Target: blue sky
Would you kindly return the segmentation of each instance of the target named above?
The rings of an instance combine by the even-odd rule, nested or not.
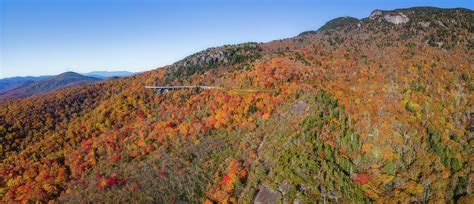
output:
[[[210,47],[251,41],[264,42],[294,36],[304,31],[317,29],[330,19],[341,16],[366,17],[375,9],[391,9],[418,6],[433,6],[446,8],[461,7],[473,9],[474,5],[473,0],[425,0],[399,0],[395,1],[383,0],[312,0],[237,0],[233,1],[217,0],[61,0],[0,0],[0,78],[15,76],[60,74],[65,71],[87,72],[97,70],[114,70],[145,71],[169,64],[200,50]]]

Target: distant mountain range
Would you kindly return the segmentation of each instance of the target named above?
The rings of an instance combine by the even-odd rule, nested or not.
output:
[[[15,77],[0,79],[0,93],[2,93],[16,87],[23,85],[24,83],[28,83],[32,82],[46,79],[52,76],[40,76],[36,77],[28,76],[26,77]]]
[[[83,75],[73,72],[67,72],[54,76],[30,77],[17,77],[15,82],[15,78],[3,79],[1,81],[13,82],[10,84],[18,84],[21,82],[23,83],[12,88],[8,89],[0,94],[0,100],[3,99],[21,98],[47,93],[47,92],[70,86],[87,84],[102,80],[102,78],[87,76]]]
[[[110,78],[113,77],[124,77],[129,76],[135,74],[135,73],[127,71],[92,71],[94,72],[85,73],[81,73],[82,75],[99,78],[104,79]]]
[[[49,79],[56,76],[52,75],[47,75],[45,76],[37,76],[15,77],[0,79],[0,95],[4,95],[5,92],[22,87],[25,87],[35,82],[36,82]],[[125,71],[92,71],[94,72],[85,73],[81,73],[80,75],[92,77],[100,79],[106,79],[114,77],[124,77],[129,76],[134,74],[136,73]]]
[[[98,81],[103,80],[100,78],[92,77],[83,75],[73,72],[67,72],[54,76],[47,76],[43,77],[31,78],[25,81],[20,85],[14,87],[0,94],[0,99],[22,98],[45,93],[62,88],[75,85],[81,85]],[[24,79],[23,77],[19,79]]]

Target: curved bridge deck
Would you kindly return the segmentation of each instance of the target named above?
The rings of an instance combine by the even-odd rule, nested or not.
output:
[[[145,86],[146,89],[152,89],[156,92],[161,93],[165,93],[173,90],[186,89],[224,89],[220,87],[210,86]]]

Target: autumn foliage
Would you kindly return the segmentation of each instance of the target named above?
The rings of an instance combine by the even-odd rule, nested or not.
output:
[[[3,202],[50,201],[105,202],[152,202],[175,203],[181,201],[198,202],[251,203],[262,185],[282,193],[282,198],[288,200],[343,202],[383,202],[389,200],[408,202],[464,201],[472,199],[472,143],[473,71],[472,33],[464,22],[473,11],[416,9],[405,11],[413,21],[402,26],[366,19],[359,26],[344,22],[314,33],[306,33],[296,37],[267,43],[238,45],[210,49],[189,57],[173,65],[128,77],[59,90],[47,95],[0,102],[0,194]],[[178,90],[163,94],[144,89],[144,85],[211,85],[223,88],[214,90]],[[434,19],[428,28],[422,26],[427,19]],[[450,36],[444,35],[445,30],[449,30]]]
[[[233,190],[237,188],[242,188],[242,183],[247,175],[247,173],[238,160],[231,160],[224,175],[217,184],[217,186],[211,188],[208,194],[212,199],[219,203],[237,203],[237,199],[234,196]]]

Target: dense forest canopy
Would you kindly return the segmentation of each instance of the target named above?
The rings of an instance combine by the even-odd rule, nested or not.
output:
[[[473,167],[474,57],[474,12],[466,9],[444,9],[422,7],[389,11],[375,11],[366,19],[347,18],[334,19],[317,31],[305,32],[295,37],[266,43],[250,43],[212,48],[190,56],[172,65],[132,76],[62,89],[49,94],[20,99],[0,101],[0,195],[4,202],[22,201],[91,202],[161,202],[249,203],[264,197],[273,201],[377,202],[390,200],[403,202],[472,202]],[[162,94],[144,89],[144,85],[209,85],[223,88],[212,90],[178,90]]]

